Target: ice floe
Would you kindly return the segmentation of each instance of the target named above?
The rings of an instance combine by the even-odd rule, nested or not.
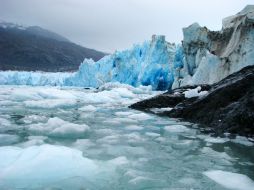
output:
[[[254,186],[254,181],[245,175],[237,173],[230,172],[218,170],[213,170],[205,172],[204,171],[204,175],[205,175],[217,183],[227,188],[234,190],[253,190]]]

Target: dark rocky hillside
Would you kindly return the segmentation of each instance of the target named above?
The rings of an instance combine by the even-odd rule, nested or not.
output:
[[[13,24],[7,23],[7,25],[0,25],[0,70],[11,70],[40,71],[58,72],[59,71],[73,71],[77,70],[81,62],[86,58],[91,58],[97,61],[106,54],[95,50],[82,47],[71,42],[67,39],[59,35],[41,28],[39,27],[31,27],[25,28],[17,27]]]

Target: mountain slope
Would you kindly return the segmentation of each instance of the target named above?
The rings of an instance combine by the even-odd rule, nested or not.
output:
[[[67,39],[59,35],[41,28],[39,27],[29,27],[27,28],[13,24],[9,23],[0,23],[0,70],[12,70],[41,71],[48,71],[52,72],[63,71],[73,71],[78,69],[81,62],[86,58],[91,58],[97,61],[101,58],[105,56],[105,54],[101,52],[95,50],[82,47],[71,42]]]

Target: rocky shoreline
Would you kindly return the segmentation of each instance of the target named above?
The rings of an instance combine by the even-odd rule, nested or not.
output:
[[[154,108],[173,108],[171,109],[155,113],[161,116],[166,116],[174,118],[180,118],[191,122],[200,124],[200,127],[206,129],[204,130],[217,136],[226,133],[235,134],[250,137],[254,137],[254,66],[248,66],[239,71],[212,85],[188,86],[181,87],[149,99],[131,105],[130,108],[150,112]]]

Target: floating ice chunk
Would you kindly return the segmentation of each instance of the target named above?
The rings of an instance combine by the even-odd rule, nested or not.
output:
[[[152,137],[159,137],[160,135],[160,134],[152,132],[146,132],[145,135]]]
[[[118,116],[128,116],[133,114],[133,112],[115,112],[115,115]]]
[[[206,142],[213,143],[224,143],[230,141],[228,139],[220,138],[215,138],[209,137],[205,139]]]
[[[217,144],[221,143],[224,143],[229,141],[229,139],[227,138],[213,137],[205,135],[197,135],[198,138],[203,139],[204,139],[204,141],[211,143],[217,143],[215,144],[219,143]]]
[[[124,165],[129,163],[128,159],[124,156],[119,156],[121,157],[118,157],[108,161],[108,163],[118,166],[120,165]]]
[[[45,143],[44,141],[48,138],[44,136],[29,136],[28,139],[29,140],[18,145],[25,148],[27,147],[46,144]]]
[[[172,148],[177,149],[178,149],[179,152],[179,149],[187,149],[188,147],[192,147],[193,145],[193,140],[183,140],[180,142],[172,142]]]
[[[47,139],[49,137],[43,136],[30,136],[29,135],[28,140],[43,140],[43,141]]]
[[[218,170],[214,170],[210,171],[204,172],[204,176],[205,175],[217,183],[227,188],[235,190],[253,190],[254,186],[254,181],[251,180],[248,176],[241,174],[229,172]]]
[[[106,144],[117,144],[119,141],[119,135],[115,134],[117,135],[109,135],[97,140],[97,143]]]
[[[120,96],[124,98],[133,98],[134,96],[134,95],[131,91],[126,88],[114,88],[113,91],[114,92],[118,93],[119,95]]]
[[[117,126],[121,124],[121,122],[117,120],[108,119],[102,123],[109,125]]]
[[[133,177],[137,177],[139,174],[140,173],[142,172],[132,169],[131,169],[124,173],[124,176]]]
[[[19,142],[20,140],[20,138],[16,135],[4,134],[0,134],[0,144],[1,146],[14,144]]]
[[[3,169],[8,167],[10,165],[19,157],[21,152],[20,149],[20,148],[13,146],[2,146],[4,147],[0,147],[0,169],[1,167],[0,174],[0,188],[1,186],[1,181],[2,183],[1,178],[2,176],[1,175],[3,171]]]
[[[59,137],[68,135],[68,136],[72,137],[83,136],[81,135],[89,129],[90,128],[86,125],[70,124],[65,124],[62,126],[54,129],[50,134],[54,136],[58,136]]]
[[[133,124],[138,123],[138,121],[134,119],[130,118],[115,118],[111,120],[116,122],[123,123],[129,123]]]
[[[250,141],[245,137],[241,136],[236,136],[236,138],[231,140],[232,142],[240,144],[247,146],[254,146],[254,143]]]
[[[42,122],[46,120],[47,118],[45,116],[35,115],[26,115],[23,119],[24,123],[31,124],[29,123],[38,122]]]
[[[209,92],[205,91],[201,91],[201,87],[199,85],[197,88],[188,90],[184,92],[183,92],[185,96],[185,98],[189,98],[201,96],[205,95]]]
[[[143,176],[138,176],[128,181],[128,186],[130,186],[132,190],[133,189],[168,189],[166,188],[161,188],[163,187],[167,186],[166,185],[165,181],[160,179],[157,179],[153,177]]]
[[[32,124],[29,126],[29,130],[38,134],[45,134],[51,136],[65,137],[74,138],[78,137],[83,136],[86,131],[90,129],[89,128],[86,124],[78,125],[80,124],[70,123],[59,118],[55,117],[56,118],[50,118],[47,123]]]
[[[194,185],[197,181],[193,178],[187,177],[185,178],[183,178],[179,180],[180,183],[188,185],[192,185],[193,187],[193,183]]]
[[[86,112],[95,112],[97,110],[96,107],[95,107],[92,105],[87,105],[89,106],[85,106],[78,109],[78,110]]]
[[[162,120],[162,118],[158,119],[155,123],[158,125],[164,125],[162,126],[169,125],[174,125],[179,123],[179,120],[172,118],[171,117],[169,121],[169,119],[167,120]]]
[[[68,89],[57,87],[51,88],[47,87],[46,89],[44,88],[38,89],[37,92],[40,97],[46,99],[44,98],[49,99],[75,99],[76,97],[75,93],[72,92],[74,91],[69,91]]]
[[[77,139],[75,143],[73,145],[74,147],[79,149],[80,150],[86,149],[90,147],[95,145],[96,144],[90,141],[92,140],[86,139]]]
[[[168,140],[164,137],[161,137],[161,136],[155,139],[155,140],[159,142],[166,142]]]
[[[32,189],[37,188],[46,187],[53,183],[59,182],[61,180],[68,180],[68,178],[72,178],[78,176],[83,177],[88,180],[93,179],[95,175],[99,172],[99,168],[95,162],[87,158],[83,157],[81,151],[61,146],[45,145],[40,146],[34,146],[23,149],[19,148],[11,147],[0,147],[0,188],[13,189],[17,187],[24,189]]]
[[[21,127],[15,124],[12,124],[10,120],[9,116],[6,116],[6,118],[3,114],[2,116],[5,118],[1,118],[0,116],[0,133],[4,133],[10,130],[17,130],[17,129]]]
[[[15,101],[32,100],[52,99],[74,99],[77,97],[67,90],[58,89],[60,88],[58,87],[32,87],[26,86],[26,88],[17,86],[15,88],[7,87],[9,86],[4,86],[0,88],[5,88],[5,92],[8,92],[8,99],[11,100]]]
[[[131,133],[129,134],[125,134],[124,137],[126,137],[128,141],[128,142],[133,143],[137,143],[142,142],[145,140],[139,135],[141,134],[135,133]]]
[[[112,134],[110,135],[114,134],[114,130],[106,128],[104,129],[100,129],[96,130],[96,132],[97,134],[105,136],[105,135],[109,135]]]
[[[46,99],[42,100],[29,100],[24,102],[24,103],[26,107],[35,108],[42,108],[46,109],[53,108],[57,108],[61,107],[61,108],[65,107],[69,107],[74,105],[78,102],[76,100],[72,99]]]
[[[142,182],[144,183],[148,181],[146,180],[151,180],[151,179],[146,177],[140,176],[136,177],[135,178],[128,181],[128,183],[135,185]]]
[[[135,146],[136,147],[129,146],[119,145],[121,146],[109,145],[105,145],[102,147],[104,147],[106,151],[106,155],[107,154],[115,156],[121,156],[126,155],[128,156],[133,155],[131,156],[136,155],[143,155],[147,153],[147,152],[143,147]]]
[[[124,127],[128,130],[135,131],[139,131],[144,129],[145,128],[137,125],[131,125]]]
[[[141,113],[137,114],[133,114],[128,116],[128,118],[134,119],[137,120],[147,120],[153,118],[149,115],[144,113]]]
[[[15,102],[8,100],[1,100],[0,103],[1,108],[2,107],[15,105],[16,102]]]
[[[179,133],[188,131],[191,130],[186,127],[182,125],[171,125],[169,126],[165,126],[164,128],[167,132],[174,133]]]
[[[0,118],[0,127],[3,126],[10,126],[11,124],[12,123],[8,120],[4,118]]]
[[[212,162],[216,162],[224,165],[232,165],[232,161],[235,161],[235,158],[230,157],[226,152],[218,152],[209,147],[205,147],[201,149],[201,151],[205,156],[207,160],[210,159],[214,161]]]
[[[165,108],[153,108],[149,110],[155,113],[161,113],[166,111],[170,111],[174,108],[167,107]]]
[[[98,88],[100,91],[109,90],[111,90],[115,88],[125,88],[131,91],[134,91],[136,88],[130,85],[118,82],[108,82],[102,85]],[[137,88],[140,89],[142,88]]]

